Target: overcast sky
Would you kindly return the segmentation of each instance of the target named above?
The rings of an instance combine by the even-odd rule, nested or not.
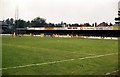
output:
[[[67,23],[85,23],[87,22],[92,23],[97,22],[99,23],[104,21],[106,22],[110,22],[115,23],[114,18],[117,17],[118,3],[119,0],[0,0],[0,20],[2,20],[8,18],[15,18],[15,9],[18,5],[19,11],[19,18],[22,19],[27,20],[25,21],[30,20],[30,21],[36,17],[41,16],[39,17],[45,18],[47,22],[55,23],[59,23],[59,22],[63,21]]]

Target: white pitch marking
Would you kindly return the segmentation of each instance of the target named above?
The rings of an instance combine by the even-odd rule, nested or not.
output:
[[[118,72],[120,70],[117,70],[110,73],[111,72],[109,72],[104,75],[110,75],[110,74]]]
[[[0,72],[2,70],[12,69],[19,68],[30,67],[35,66],[39,66],[43,65],[52,64],[64,62],[76,60],[77,59],[69,59],[65,60],[55,61],[51,62],[41,63],[34,64],[24,65],[12,67],[0,68]],[[77,58],[81,60],[88,59],[96,58],[105,56],[117,54],[118,53],[110,53],[112,54],[99,55],[86,57],[81,58]]]

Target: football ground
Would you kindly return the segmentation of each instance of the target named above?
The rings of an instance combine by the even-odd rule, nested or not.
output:
[[[117,40],[113,40],[95,39],[91,39],[71,38],[50,38],[52,37],[47,38],[43,37],[44,38],[38,37],[32,37],[28,36],[21,37],[3,36],[2,39],[2,68],[0,68],[0,71],[2,71],[2,74],[5,75],[105,75],[114,71],[118,70],[118,42]]]

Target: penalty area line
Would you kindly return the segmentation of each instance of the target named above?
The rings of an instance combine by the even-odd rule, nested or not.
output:
[[[42,63],[32,64],[24,65],[12,67],[0,68],[0,72],[2,70],[12,69],[21,68],[27,67],[38,66],[51,64],[60,63],[70,61],[77,60],[75,59],[65,59],[67,60],[62,60],[49,62]],[[98,55],[85,57],[81,58],[76,58],[80,60],[90,59],[102,57],[116,54],[118,53],[112,53],[110,54]]]

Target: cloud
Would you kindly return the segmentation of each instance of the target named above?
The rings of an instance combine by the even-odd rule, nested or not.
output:
[[[48,22],[58,22],[65,21],[69,23],[79,22],[77,23],[84,22],[100,22],[105,21],[110,22],[114,22],[115,15],[116,17],[117,15],[117,5],[119,0],[87,0],[1,0],[0,5],[3,7],[1,8],[2,14],[0,16],[1,19],[5,19],[9,17],[15,17],[15,10],[16,6],[19,6],[19,18],[27,20],[31,20],[36,17],[39,16],[40,16],[47,19]]]

